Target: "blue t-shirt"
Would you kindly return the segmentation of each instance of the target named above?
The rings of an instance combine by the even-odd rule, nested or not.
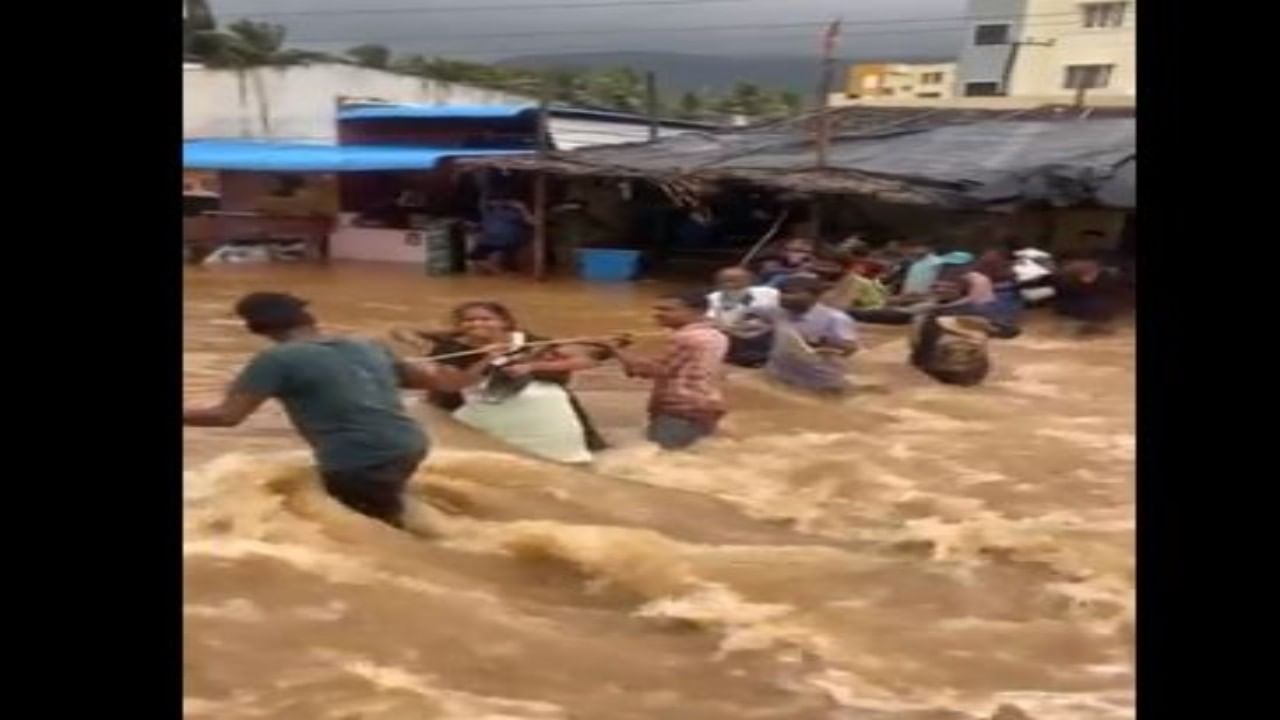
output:
[[[482,217],[483,245],[487,247],[502,248],[508,248],[517,247],[524,243],[529,233],[529,225],[520,211],[510,206],[497,206],[488,208],[484,211]]]
[[[244,369],[233,386],[239,391],[279,399],[293,425],[311,446],[322,471],[343,471],[369,467],[425,452],[429,443],[423,428],[403,410],[394,358],[386,348],[368,341],[340,338],[283,342],[256,355]]]
[[[910,264],[901,291],[906,294],[922,294],[930,292],[940,273],[942,267],[945,263],[942,257],[935,254],[930,254]]]

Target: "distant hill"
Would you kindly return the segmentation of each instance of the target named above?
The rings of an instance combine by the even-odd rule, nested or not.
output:
[[[640,52],[618,51],[608,52],[527,55],[499,60],[496,65],[515,68],[540,69],[600,69],[622,66],[654,72],[664,94],[688,91],[724,91],[738,81],[751,82],[764,87],[797,91],[807,96],[815,92],[818,79],[818,59],[813,57],[769,56],[716,56],[659,52]],[[860,60],[840,59],[835,82],[838,87],[846,66]],[[929,62],[936,58],[896,58],[900,62]]]

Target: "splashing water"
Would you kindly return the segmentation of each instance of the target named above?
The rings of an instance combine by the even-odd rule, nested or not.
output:
[[[745,371],[733,371],[726,385],[733,411],[722,435],[687,454],[664,454],[640,441],[646,387],[607,367],[582,374],[575,387],[614,447],[590,469],[565,468],[529,459],[410,400],[433,434],[436,449],[411,484],[414,503],[444,509],[448,520],[437,540],[395,531],[347,511],[319,489],[304,448],[273,404],[236,430],[185,433],[185,717],[303,720],[772,718],[791,720],[1030,717],[1039,720],[1132,718],[1133,384],[1131,335],[1077,343],[1034,328],[1026,338],[994,345],[995,371],[983,388],[940,387],[907,367],[901,329],[866,329],[870,347],[852,361],[857,396],[842,402],[796,397]],[[226,317],[237,295],[253,289],[282,289],[308,297],[323,323],[375,336],[396,324],[439,327],[449,306],[464,299],[501,298],[536,332],[566,336],[644,326],[650,285],[604,288],[482,279],[428,280],[413,273],[355,266],[326,269],[241,267],[190,272],[185,319],[188,396],[212,399],[259,344]]]

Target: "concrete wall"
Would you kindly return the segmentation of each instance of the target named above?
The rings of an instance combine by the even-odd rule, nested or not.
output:
[[[1026,0],[1030,16],[1029,31],[1038,40],[1053,40],[1052,47],[1023,47],[1012,78],[1011,88],[1013,95],[1045,95],[1074,96],[1075,91],[1064,86],[1067,67],[1074,65],[1114,65],[1107,88],[1089,89],[1087,97],[1136,97],[1136,2],[1128,1],[1122,27],[1113,28],[1085,28],[1082,4],[1074,0]]]
[[[534,105],[537,99],[475,87],[436,81],[346,65],[315,65],[283,68],[258,68],[243,72],[184,66],[183,120],[184,138],[228,138],[243,137],[285,139],[310,138],[336,140],[336,97],[375,98],[392,102],[463,105]],[[567,150],[586,146],[645,141],[648,137],[648,123],[552,116],[550,127],[557,148]],[[664,138],[686,130],[663,126],[658,133]]]
[[[965,96],[965,85],[970,82],[992,82],[1001,83],[1011,49],[1011,45],[978,45],[974,44],[976,28],[981,24],[1010,24],[1009,38],[1014,41],[1024,36],[1023,17],[1027,13],[1028,0],[969,0],[966,16],[973,19],[968,20],[958,65],[954,94],[958,96]]]
[[[463,105],[528,104],[536,101],[526,97],[475,87],[429,80],[382,71],[337,64],[322,64],[279,68],[255,68],[244,72],[203,68],[183,69],[183,138],[209,137],[302,138],[334,139],[336,129],[336,98],[340,96],[374,98],[395,102]]]
[[[966,84],[972,82],[1000,82],[1014,45],[974,45],[974,29],[981,24],[1010,22],[1010,41],[1019,43],[1007,95],[1035,97],[1058,102],[1074,98],[1075,91],[1064,86],[1067,67],[1074,65],[1114,65],[1107,88],[1089,89],[1087,98],[1126,98],[1130,100],[1136,97],[1136,42],[1137,0],[1128,0],[1122,26],[1114,28],[1086,28],[1082,0],[970,0],[967,13],[971,18],[960,59],[955,90],[957,96],[964,96]],[[1013,20],[984,20],[980,18],[1017,15]]]

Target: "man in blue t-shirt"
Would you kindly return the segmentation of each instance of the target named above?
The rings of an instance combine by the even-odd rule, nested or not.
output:
[[[183,410],[183,424],[198,427],[236,427],[270,397],[281,401],[292,424],[312,448],[327,492],[349,508],[401,528],[403,521],[403,488],[429,452],[429,441],[422,427],[405,412],[399,393],[399,387],[429,387],[433,382],[429,370],[398,361],[387,348],[369,341],[321,335],[303,300],[286,294],[262,292],[244,296],[235,307],[250,332],[273,340],[276,344],[255,356],[244,368],[218,406]]]
[[[475,270],[489,274],[496,274],[505,270],[514,270],[519,253],[529,240],[533,222],[532,215],[522,203],[516,200],[493,200],[486,203],[481,211],[481,237],[469,255]]]

